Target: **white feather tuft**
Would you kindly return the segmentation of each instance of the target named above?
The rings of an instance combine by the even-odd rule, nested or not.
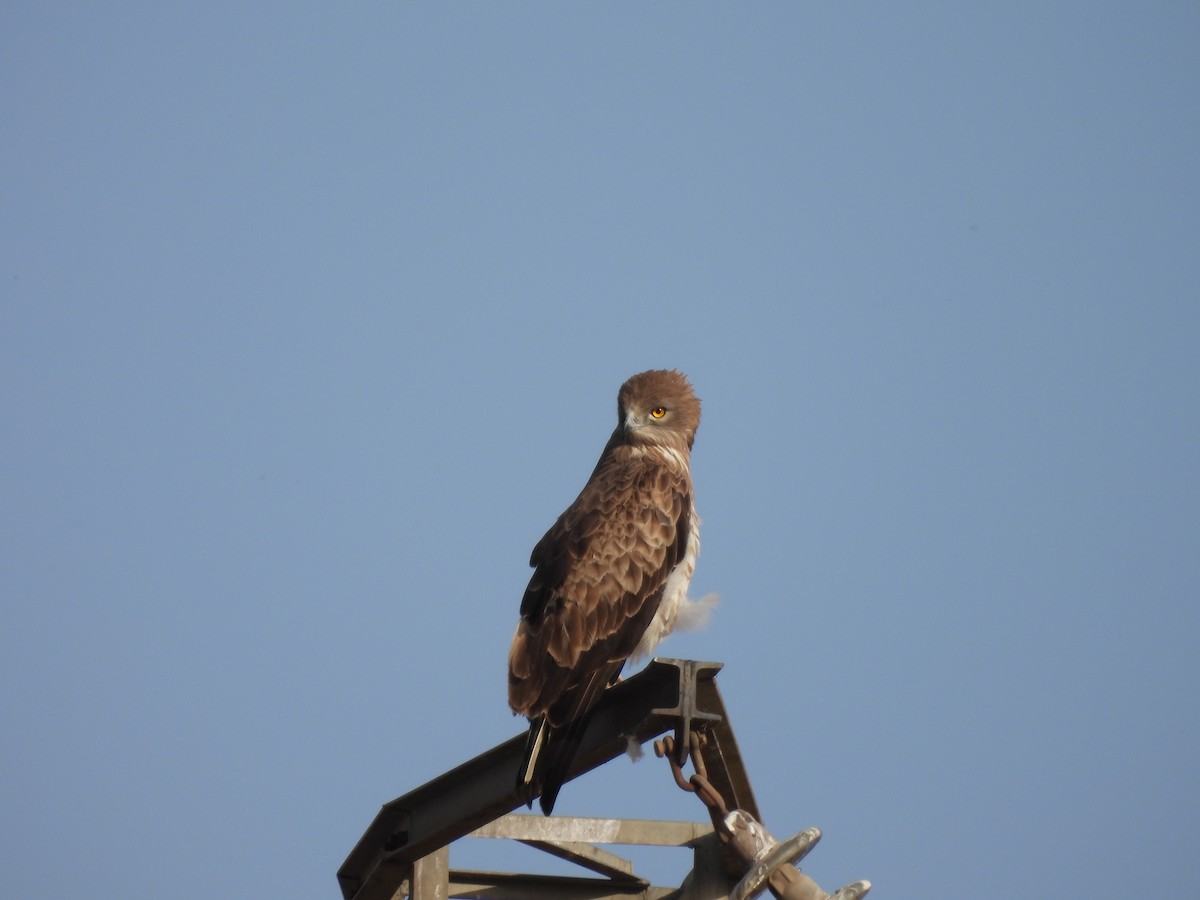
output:
[[[643,758],[644,754],[641,744],[637,741],[635,736],[629,735],[627,738],[627,743],[626,752],[632,761],[636,763]]]
[[[719,595],[715,593],[710,593],[696,600],[685,597],[683,601],[679,606],[675,623],[675,628],[682,631],[694,631],[706,628],[710,614],[719,601]]]

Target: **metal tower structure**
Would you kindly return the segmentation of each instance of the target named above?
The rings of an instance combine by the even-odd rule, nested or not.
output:
[[[655,753],[667,759],[678,786],[697,795],[709,815],[706,823],[511,814],[522,805],[514,786],[527,736],[520,734],[384,805],[336,874],[344,900],[446,900],[453,898],[496,900],[748,900],[766,890],[781,900],[859,900],[871,886],[860,880],[829,895],[794,865],[819,841],[820,831],[812,827],[779,842],[765,830],[715,678],[721,663],[656,658],[642,671],[609,689],[593,712],[567,780],[573,779],[625,753],[631,740],[640,745],[655,739]],[[452,870],[448,850],[453,841],[467,837],[513,839],[574,863],[591,873],[587,877]],[[693,852],[693,868],[681,886],[658,888],[636,874],[630,861],[598,845],[684,846]],[[690,762],[695,774],[685,776],[684,767]]]

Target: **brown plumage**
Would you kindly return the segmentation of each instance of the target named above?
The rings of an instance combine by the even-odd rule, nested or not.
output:
[[[700,417],[700,404],[684,374],[668,370],[652,370],[631,377],[618,394],[618,423],[585,487],[533,549],[530,562],[535,570],[524,595],[509,657],[508,693],[512,710],[531,718],[530,740],[518,778],[518,790],[529,803],[540,793],[542,809],[548,816],[583,734],[588,714],[631,655],[648,655],[656,641],[669,632],[686,594],[698,547],[698,522],[694,514],[689,456]]]

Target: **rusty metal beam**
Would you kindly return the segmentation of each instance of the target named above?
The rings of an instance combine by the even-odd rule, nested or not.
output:
[[[498,838],[522,841],[558,841],[629,845],[688,847],[714,831],[710,823],[666,820],[628,819],[510,814],[477,829],[467,836],[475,838]]]
[[[514,786],[526,739],[522,733],[395,800],[385,804],[339,870],[338,879],[345,900],[390,900],[404,879],[410,876],[413,862],[522,805]],[[722,664],[662,659],[654,660],[642,671],[608,690],[590,718],[568,780],[586,772],[626,752],[630,735],[641,744],[677,727],[685,717],[692,725],[718,729],[727,722],[724,707],[713,681]],[[733,765],[739,770],[726,775],[731,797],[746,798],[758,815],[730,728],[717,742],[723,754],[710,772]]]
[[[410,885],[411,900],[448,900],[449,864],[449,854],[448,847],[442,847],[425,857],[414,862]]]
[[[588,843],[536,840],[529,840],[520,842],[532,847],[596,873],[615,883],[636,886],[639,890],[649,887],[649,882],[634,873],[631,861]]]
[[[450,896],[459,898],[484,898],[488,900],[680,900],[679,889],[652,886],[644,888],[614,883],[605,879],[577,878],[566,876],[538,875],[451,870],[449,886]]]
[[[703,709],[719,709],[721,713],[720,719],[710,724],[706,729],[707,740],[701,750],[710,783],[721,794],[730,809],[741,809],[760,821],[762,819],[732,727],[715,680],[710,678],[696,682],[698,706]]]

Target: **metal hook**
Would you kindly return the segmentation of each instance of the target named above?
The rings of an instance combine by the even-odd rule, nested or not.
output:
[[[675,753],[675,738],[669,735],[659,740],[656,740],[653,745],[655,754],[660,758],[666,757],[670,766],[675,782],[680,789],[693,794],[696,790],[685,777],[682,770],[682,766]]]

